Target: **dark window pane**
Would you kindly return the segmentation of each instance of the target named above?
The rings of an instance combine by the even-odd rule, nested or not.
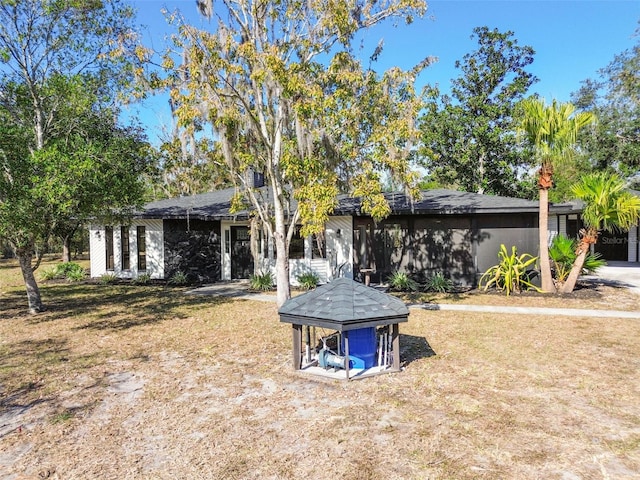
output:
[[[143,226],[138,226],[137,229],[138,266],[138,270],[146,270],[146,240],[145,236],[146,232],[146,228]]]
[[[123,270],[130,270],[130,250],[129,235],[129,231],[128,227],[123,226],[121,229],[121,265]]]
[[[114,240],[113,227],[109,226],[105,226],[105,236],[106,258],[106,270],[114,270]]]
[[[296,227],[295,231],[291,240],[289,251],[289,259],[304,259],[304,239],[300,235],[300,231],[299,227]]]

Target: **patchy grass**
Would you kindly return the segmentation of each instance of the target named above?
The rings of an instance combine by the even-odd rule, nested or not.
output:
[[[0,262],[0,471],[12,478],[162,478],[286,479],[314,477],[366,479],[589,478],[632,479],[640,474],[640,320],[501,315],[415,310],[401,327],[401,361],[405,371],[347,383],[306,377],[291,370],[291,326],[279,323],[275,304],[183,294],[185,289],[151,285],[41,283],[43,298],[50,310],[37,316],[26,315],[20,276],[12,262]],[[566,298],[541,299],[537,297],[466,294],[446,301],[586,308],[620,305],[621,291],[600,285],[571,305]]]
[[[622,286],[613,286],[596,279],[580,282],[575,291],[569,294],[558,293],[556,294],[540,293],[533,291],[525,291],[521,293],[513,293],[509,296],[492,288],[487,291],[474,289],[465,292],[449,293],[424,292],[406,293],[393,293],[408,303],[441,303],[479,305],[496,305],[528,307],[586,309],[621,310],[634,311],[638,309],[639,295]]]

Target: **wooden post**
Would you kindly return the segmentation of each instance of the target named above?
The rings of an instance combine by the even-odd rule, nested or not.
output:
[[[301,357],[302,335],[302,325],[292,324],[293,351],[293,367],[296,371],[301,369]]]
[[[399,371],[400,369],[400,353],[399,330],[399,324],[392,324],[392,340],[393,360],[392,369]]]

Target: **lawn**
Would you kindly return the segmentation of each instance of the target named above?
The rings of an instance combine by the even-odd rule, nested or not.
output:
[[[350,382],[322,380],[294,372],[291,367],[291,326],[279,323],[274,303],[185,295],[185,289],[156,286],[52,282],[40,283],[47,312],[36,316],[25,314],[25,297],[15,263],[2,260],[0,270],[0,478],[121,479],[290,479],[313,478],[358,479],[623,479],[640,478],[640,320],[521,315],[503,316],[412,309],[408,324],[401,324],[401,372]],[[472,293],[447,300],[478,303],[601,308],[634,304],[634,298],[623,291],[601,285],[585,289],[575,297],[496,296]]]

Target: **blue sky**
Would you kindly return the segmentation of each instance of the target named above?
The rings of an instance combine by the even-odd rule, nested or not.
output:
[[[427,55],[438,57],[438,62],[425,70],[419,79],[419,83],[438,84],[445,92],[449,87],[450,80],[459,76],[459,71],[454,68],[455,61],[477,48],[477,42],[469,37],[476,26],[485,26],[503,31],[511,30],[520,45],[530,45],[536,52],[534,61],[529,70],[540,79],[531,90],[546,98],[568,101],[571,93],[580,88],[580,82],[588,78],[596,78],[599,69],[605,67],[615,56],[640,41],[634,34],[639,25],[640,13],[640,0],[534,0],[436,0],[429,3],[428,15],[408,26],[404,25],[395,28],[390,25],[383,25],[366,33],[367,57],[380,39],[384,39],[384,52],[378,64],[380,71],[394,65],[409,69]],[[194,0],[130,0],[139,13],[138,21],[148,27],[144,39],[160,49],[164,35],[172,32],[161,13],[163,6],[170,10],[177,8],[204,28],[208,25],[197,14]],[[135,108],[144,124],[151,127],[148,133],[151,141],[155,141],[160,125],[169,125],[170,119],[167,103],[150,101]]]

